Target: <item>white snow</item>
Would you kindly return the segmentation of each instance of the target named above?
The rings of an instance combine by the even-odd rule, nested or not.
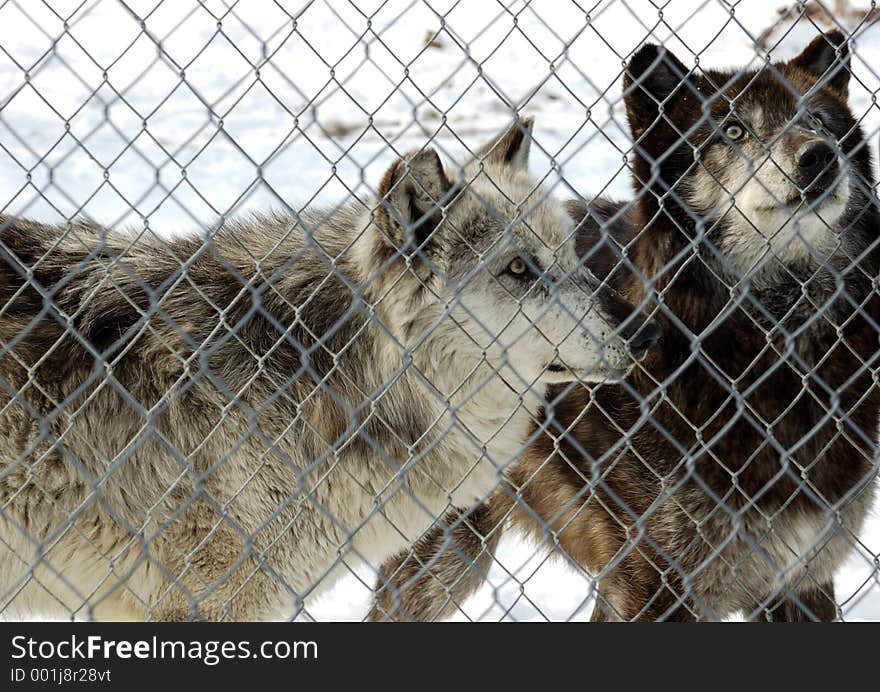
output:
[[[620,75],[627,55],[645,40],[663,42],[683,60],[719,66],[758,65],[753,39],[776,18],[777,1],[743,0],[732,7],[719,0],[677,0],[663,5],[662,18],[652,3],[605,0],[585,10],[575,3],[552,0],[477,2],[391,0],[302,2],[156,0],[55,0],[45,3],[4,3],[0,14],[0,210],[55,222],[80,212],[105,224],[147,227],[162,236],[202,230],[218,218],[250,209],[341,202],[350,194],[368,196],[395,155],[432,139],[447,159],[459,159],[509,122],[512,106],[537,117],[532,169],[558,183],[556,195],[628,195],[630,188],[625,162],[628,139],[620,93]],[[548,559],[533,547],[506,538],[499,556],[500,567],[493,570],[491,584],[465,605],[461,618],[534,620],[587,619],[591,583],[559,559]],[[847,620],[880,620],[877,556],[880,552],[880,520],[875,515],[860,536],[862,545],[838,578],[838,593]],[[880,115],[874,97],[880,87],[880,27],[862,28],[856,38],[851,102],[875,144]],[[308,609],[314,619],[359,619],[365,611],[371,577],[346,580]],[[790,57],[818,31],[802,22],[772,51],[772,58]],[[426,46],[426,35],[443,27],[435,45]]]

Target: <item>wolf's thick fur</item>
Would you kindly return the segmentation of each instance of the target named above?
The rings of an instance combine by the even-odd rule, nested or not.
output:
[[[482,583],[506,521],[541,541],[551,541],[598,581],[598,599],[593,619],[716,619],[736,613],[775,620],[832,620],[838,615],[832,576],[853,547],[875,493],[877,428],[880,399],[876,381],[880,306],[873,285],[878,273],[878,212],[870,197],[874,182],[867,144],[847,105],[848,55],[842,34],[834,32],[817,38],[795,59],[760,71],[690,73],[677,58],[655,46],[645,46],[632,57],[624,82],[627,114],[636,144],[633,166],[637,203],[623,206],[602,202],[586,220],[579,246],[598,274],[609,277],[636,304],[647,295],[662,294],[663,340],[627,384],[577,391],[552,407],[555,434],[542,437],[509,472],[507,484],[481,507],[452,513],[414,547],[384,566],[371,619],[432,619],[449,615]],[[614,248],[626,247],[630,264],[616,262]],[[583,205],[572,204],[572,213],[585,216]],[[610,231],[602,235],[594,212]]]
[[[161,239],[112,231],[87,222],[56,226],[0,217],[0,611],[5,615],[62,615],[108,619],[255,619],[291,615],[303,598],[328,585],[345,560],[381,561],[412,542],[446,509],[479,501],[497,484],[502,468],[519,454],[550,382],[621,376],[632,364],[624,339],[641,323],[627,303],[583,268],[574,249],[572,221],[526,171],[531,122],[523,121],[488,144],[454,181],[431,148],[416,152],[393,164],[379,186],[380,203],[336,210],[259,216],[228,223],[208,238]]]

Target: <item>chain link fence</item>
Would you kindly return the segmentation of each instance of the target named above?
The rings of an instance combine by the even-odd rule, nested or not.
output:
[[[776,8],[757,0],[577,1],[193,2],[97,0],[29,3],[6,0],[0,6],[0,613],[5,619],[709,620],[741,617],[762,620],[880,619],[880,527],[874,507],[878,410],[878,210],[875,178],[880,86],[880,16],[874,2],[801,2]]]

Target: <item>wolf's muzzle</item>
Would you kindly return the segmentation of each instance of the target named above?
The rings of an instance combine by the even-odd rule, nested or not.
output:
[[[641,360],[647,353],[650,347],[657,342],[662,333],[660,326],[656,321],[644,318],[638,314],[634,314],[621,326],[620,335],[625,341],[631,355],[637,360]]]
[[[836,153],[833,147],[823,140],[808,140],[798,150],[796,156],[798,168],[798,185],[802,188],[811,188],[808,192],[820,192],[830,186],[837,177],[839,167]]]
[[[657,342],[662,333],[659,325],[654,320],[649,320],[630,338],[627,341],[627,345],[633,357],[640,361],[644,357],[651,346]]]

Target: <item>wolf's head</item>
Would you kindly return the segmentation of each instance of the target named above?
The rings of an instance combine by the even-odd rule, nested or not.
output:
[[[740,274],[812,256],[821,261],[847,240],[847,236],[867,206],[867,193],[873,184],[869,154],[860,127],[847,106],[849,55],[843,34],[835,31],[816,37],[803,52],[790,61],[765,65],[759,70],[716,71],[688,69],[682,61],[661,47],[646,44],[631,58],[624,80],[627,115],[637,148],[634,163],[638,192],[663,197],[665,207],[677,207],[684,229],[701,229],[728,266]]]
[[[404,260],[406,269],[399,277],[403,288],[389,306],[394,313],[387,316],[403,343],[415,348],[420,339],[440,342],[447,351],[485,358],[497,368],[507,367],[527,384],[536,382],[595,381],[620,378],[659,336],[659,328],[639,315],[633,307],[586,269],[575,251],[574,224],[562,204],[552,199],[527,169],[533,121],[524,119],[479,149],[474,160],[448,174],[433,148],[413,152],[391,166],[378,189],[382,197],[374,225],[391,260]]]

